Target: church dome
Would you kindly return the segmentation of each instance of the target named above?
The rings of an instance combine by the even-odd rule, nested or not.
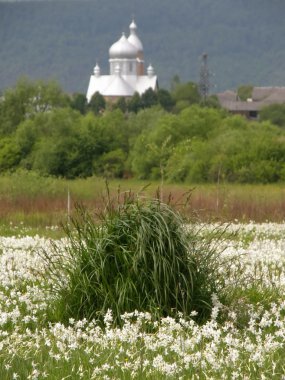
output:
[[[137,57],[138,50],[134,45],[130,43],[123,33],[122,37],[110,47],[109,52],[109,57],[114,59],[119,58],[133,59]]]
[[[128,37],[128,41],[137,48],[138,52],[142,52],[143,51],[143,47],[142,43],[138,37],[136,33],[137,27],[134,21],[135,20],[133,20],[129,27],[130,29],[130,36]]]

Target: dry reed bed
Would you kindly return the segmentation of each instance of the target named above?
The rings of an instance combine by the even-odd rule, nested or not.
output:
[[[237,220],[243,222],[254,221],[258,223],[266,221],[282,222],[285,218],[285,198],[282,191],[277,195],[271,197],[253,193],[235,193],[217,194],[216,191],[205,191],[194,190],[189,199],[188,203],[185,206],[185,193],[183,190],[171,189],[163,193],[163,199],[166,203],[169,199],[185,216],[190,217],[196,216],[202,221],[220,220],[221,221],[232,221]],[[0,221],[4,222],[11,221],[15,223],[22,221],[26,224],[36,225],[39,224],[50,225],[54,225],[66,220],[68,208],[68,203],[67,194],[58,196],[37,195],[32,197],[26,194],[17,197],[3,196],[0,197]],[[81,197],[71,193],[70,206],[71,213],[74,209],[76,203],[82,203],[92,212],[100,212],[105,206],[105,202],[101,195],[91,198]],[[117,195],[113,190],[112,194],[116,199]],[[149,196],[149,193],[145,193],[141,196]]]

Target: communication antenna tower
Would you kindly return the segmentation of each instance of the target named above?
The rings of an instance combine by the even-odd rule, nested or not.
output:
[[[211,86],[210,79],[211,74],[208,68],[208,54],[206,53],[205,52],[202,56],[202,62],[200,67],[200,71],[199,90],[200,94],[204,101],[207,97],[208,97]]]

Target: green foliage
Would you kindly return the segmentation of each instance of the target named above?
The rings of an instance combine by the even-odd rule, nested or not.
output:
[[[14,169],[19,163],[21,155],[20,151],[20,147],[14,143],[13,139],[10,137],[5,137],[0,140],[0,170],[2,171],[6,171],[12,169]]]
[[[45,175],[63,176],[69,178],[81,175],[92,175],[91,169],[86,173],[81,166],[82,164],[82,156],[86,153],[82,147],[82,139],[84,136],[78,125],[80,116],[77,112],[66,109],[60,109],[42,116],[36,119],[35,123],[40,129],[40,134],[35,144],[33,152],[30,157],[32,169],[36,170]]]
[[[127,108],[129,112],[133,112],[137,113],[139,110],[149,108],[155,106],[159,104],[161,107],[167,111],[171,111],[175,104],[175,102],[171,95],[168,91],[164,89],[159,89],[157,92],[150,88],[144,92],[141,96],[136,92],[127,103]]]
[[[0,147],[0,168],[4,171],[20,167],[38,171],[44,175],[62,176],[68,178],[92,176],[94,172],[98,174],[108,173],[108,178],[122,175],[124,164],[122,160],[126,161],[129,147],[128,138],[128,125],[121,111],[117,110],[108,113],[102,118],[89,113],[85,116],[70,108],[60,108],[55,107],[46,112],[39,112],[27,118],[18,125],[14,134],[2,139],[2,143]],[[112,159],[107,163],[109,157],[104,155],[121,148],[121,152],[118,157],[120,164],[109,165]],[[94,161],[101,162],[101,166],[94,165]],[[105,169],[95,171],[104,165]]]
[[[133,96],[129,99],[128,104],[128,110],[131,112],[137,113],[142,107],[141,97],[140,96],[138,92],[135,92]]]
[[[19,124],[27,118],[31,118],[40,113],[50,112],[52,109],[67,106],[68,104],[68,98],[62,91],[57,83],[53,81],[46,82],[42,81],[32,81],[26,78],[21,78],[14,88],[6,90],[0,103],[0,134],[6,135],[14,132]]]
[[[157,153],[165,141],[170,138],[168,146],[167,152],[164,152],[164,163],[166,164],[168,160],[174,152],[178,144],[194,137],[198,137],[204,139],[208,137],[214,129],[218,126],[222,119],[222,113],[218,110],[203,108],[197,106],[193,106],[186,109],[177,115],[167,114],[159,118],[151,130],[146,129],[138,136],[130,153],[130,157],[132,162],[132,171],[140,178],[160,178],[161,168],[161,157]],[[176,175],[168,173],[167,178],[174,178]],[[179,166],[181,162],[177,162],[177,167]],[[156,145],[157,149],[153,149]]]
[[[47,257],[55,283],[54,289],[58,300],[54,306],[54,317],[66,322],[70,318],[96,318],[102,320],[109,308],[113,311],[116,323],[120,322],[120,316],[125,312],[130,312],[134,310],[151,312],[154,317],[176,315],[180,312],[187,316],[194,310],[198,312],[198,318],[202,319],[208,317],[211,307],[211,295],[218,290],[217,252],[206,239],[200,238],[194,226],[185,232],[182,217],[169,206],[157,200],[144,200],[134,199],[132,195],[127,195],[122,203],[115,207],[112,203],[107,204],[106,212],[100,217],[101,224],[97,224],[84,208],[77,208],[77,214],[65,228],[70,242],[64,253],[55,246],[56,258],[61,257],[65,261],[54,262],[48,254]],[[64,270],[64,283],[56,270],[57,266]]]
[[[103,154],[98,160],[94,160],[93,165],[94,171],[96,174],[105,178],[122,178],[124,174],[125,165],[126,159],[126,153],[122,149],[118,148],[118,149],[113,150]]]
[[[142,108],[148,108],[158,104],[158,97],[156,92],[151,88],[148,88],[141,96],[141,100]]]
[[[88,107],[95,107],[93,112],[87,112],[85,95],[77,94],[68,99],[54,82],[45,83],[22,80],[0,100],[0,171],[5,172],[21,168],[37,171],[41,174],[68,178],[85,177],[95,175],[110,178],[134,177],[141,179],[194,182],[211,182],[270,183],[285,180],[285,132],[280,126],[285,125],[285,113],[283,105],[270,106],[261,111],[261,122],[250,122],[239,116],[232,116],[217,107],[216,97],[209,97],[204,105],[196,104],[190,106],[184,91],[197,89],[192,83],[183,84],[178,82],[174,90],[179,100],[175,104],[172,96],[167,90],[148,90],[141,96],[137,94],[127,101],[123,98],[102,112],[102,104],[106,102],[100,94],[95,94]]]
[[[200,105],[205,107],[216,108],[220,109],[221,107],[218,97],[215,95],[210,95],[201,102],[200,101]]]
[[[248,85],[243,85],[239,86],[237,90],[237,94],[240,99],[240,100],[245,101],[248,99],[252,98],[252,94],[253,88],[254,86],[250,84],[246,84]]]
[[[128,110],[128,106],[125,98],[124,97],[120,97],[117,101],[114,106],[115,110],[117,108],[121,110],[124,114]]]
[[[136,140],[130,152],[132,163],[131,167],[134,174],[140,178],[158,179],[162,177],[161,166],[161,156],[157,153],[166,139],[170,138],[168,149],[163,158],[163,178],[172,181],[211,182],[225,181],[247,183],[270,183],[284,180],[285,154],[285,143],[283,132],[279,129],[267,123],[252,123],[239,116],[228,116],[221,110],[196,106],[187,108],[177,115],[166,115],[160,118],[153,126],[151,130],[144,129]]]
[[[71,98],[70,103],[70,107],[73,109],[78,111],[83,115],[86,113],[88,104],[87,103],[87,99],[85,95],[80,93],[74,93]]]
[[[285,105],[283,104],[272,104],[261,109],[260,114],[260,120],[263,121],[269,121],[273,124],[284,128],[285,126]]]
[[[175,87],[172,94],[173,98],[175,101],[177,105],[177,110],[180,111],[185,108],[193,104],[197,104],[201,101],[201,97],[199,93],[198,85],[197,84],[192,82],[187,82],[189,83],[178,83]]]
[[[157,93],[158,102],[162,107],[164,110],[171,112],[175,104],[174,100],[171,95],[170,92],[164,89],[159,89]]]
[[[251,280],[251,284],[249,287],[245,287],[243,283],[237,283],[235,287],[229,288],[227,294],[225,294],[225,303],[231,306],[230,307],[225,314],[230,311],[235,310],[236,314],[236,324],[239,329],[245,328],[250,322],[249,304],[252,308],[256,308],[262,305],[265,310],[270,310],[272,304],[278,303],[278,300],[282,299],[283,294],[281,289],[277,286],[267,287],[262,284],[262,280],[253,278]],[[242,278],[242,269],[241,268],[235,276]],[[225,320],[226,315],[221,319]]]
[[[92,97],[88,105],[88,109],[92,111],[95,115],[99,115],[99,114],[103,113],[106,107],[106,102],[104,98],[99,92],[95,92],[95,93]]]
[[[186,140],[179,143],[174,149],[172,154],[167,162],[166,169],[166,178],[171,181],[178,182],[183,182],[183,181],[195,183],[201,183],[207,181],[207,157],[206,159],[208,153],[205,149],[205,143],[202,141],[194,139],[195,140]]]

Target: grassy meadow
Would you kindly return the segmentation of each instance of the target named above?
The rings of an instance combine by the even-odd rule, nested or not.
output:
[[[125,192],[131,191],[141,196],[150,197],[159,196],[165,202],[169,201],[187,217],[194,217],[206,222],[218,221],[261,222],[269,221],[274,222],[282,222],[285,217],[285,184],[255,185],[226,184],[222,183],[216,184],[176,184],[164,183],[162,187],[160,182],[150,182],[134,180],[109,180],[108,185],[111,196],[115,199],[123,197]],[[98,213],[103,208],[106,200],[106,184],[104,179],[93,177],[85,179],[68,180],[49,177],[42,177],[34,173],[23,171],[19,171],[13,174],[0,176],[0,225],[4,234],[22,225],[29,229],[32,234],[42,229],[49,233],[51,227],[57,226],[67,220],[68,214],[73,212],[75,203],[83,203],[91,212]]]
[[[285,186],[281,184],[271,185],[239,185],[223,184],[201,185],[179,185],[152,183],[126,180],[108,182],[109,196],[104,180],[96,178],[78,179],[73,181],[40,177],[33,173],[20,172],[0,177],[0,379],[52,379],[125,379],[178,380],[199,379],[273,379],[279,380],[285,378],[285,236]],[[73,221],[77,203],[83,203],[92,216],[101,214],[114,198],[113,206],[123,202],[129,189],[145,198],[157,195],[167,203],[169,199],[189,219],[189,225],[185,225],[193,274],[191,289],[203,288],[209,294],[209,279],[215,280],[215,292],[210,293],[210,312],[201,321],[198,311],[193,308],[184,313],[165,313],[155,306],[138,308],[127,306],[126,312],[121,312],[119,325],[117,305],[133,305],[136,294],[131,282],[141,274],[151,275],[138,264],[133,277],[129,273],[134,269],[128,266],[132,260],[132,251],[147,264],[150,253],[156,263],[156,251],[161,259],[163,277],[167,266],[163,245],[166,241],[171,250],[172,242],[167,239],[169,228],[168,223],[164,225],[164,231],[146,226],[151,217],[158,219],[154,211],[136,219],[143,219],[143,232],[153,238],[150,248],[141,249],[131,234],[135,228],[135,236],[140,236],[140,225],[133,227],[131,213],[121,214],[100,228],[90,226],[87,218],[87,229],[74,223],[78,235],[66,235],[59,224]],[[99,299],[97,308],[102,310],[101,319],[76,315],[71,314],[61,319],[59,307],[64,299],[68,305],[71,296],[78,293],[77,302],[83,290]],[[107,294],[91,286],[95,275],[92,265],[103,268],[107,259],[112,260],[114,251],[121,262],[105,273]],[[114,269],[126,267],[125,278],[118,276],[117,294],[110,294],[110,280],[116,276]],[[120,299],[122,286],[133,295],[127,304]],[[98,266],[92,256],[92,252],[99,252],[102,241],[106,251],[100,250],[101,259]],[[163,281],[156,278],[156,285],[149,285],[164,292]],[[119,301],[115,304],[110,301],[111,308],[103,301],[111,296]],[[149,295],[154,296],[150,288],[141,300],[141,306]],[[173,266],[179,266],[171,256]],[[174,227],[175,239],[179,235]],[[172,279],[168,287],[171,293]],[[111,235],[103,235],[110,230]],[[186,305],[193,300],[192,295]]]

